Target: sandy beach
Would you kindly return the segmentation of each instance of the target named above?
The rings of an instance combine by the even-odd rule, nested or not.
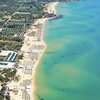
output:
[[[42,23],[43,24],[42,33],[41,39],[42,37],[41,42],[44,46],[44,48],[41,54],[39,59],[36,64],[35,67],[33,74],[33,86],[32,84],[33,88],[33,100],[36,100],[35,97],[36,99],[35,95],[36,97],[35,92],[36,88],[35,84],[35,80],[36,70],[40,61],[41,57],[42,59],[43,54],[47,47],[44,40],[43,39],[43,34],[44,36],[43,32],[45,27],[45,21],[49,19],[45,18],[43,19],[38,19],[35,24],[38,23]],[[57,6],[58,2],[55,2],[47,4],[47,8],[49,13],[50,13],[54,12],[56,15],[56,11],[55,7]]]
[[[57,6],[58,2],[50,2],[52,3],[48,3],[46,6],[48,13],[52,13],[56,14],[57,13],[55,7]]]
[[[23,54],[23,59],[19,61],[20,63],[20,67],[22,67],[18,69],[17,73],[20,77],[19,81],[17,82],[12,81],[10,84],[7,85],[10,87],[16,87],[14,88],[18,90],[18,92],[16,96],[12,91],[10,95],[11,95],[11,100],[36,100],[36,96],[35,93],[36,89],[35,80],[36,70],[45,50],[46,50],[46,46],[47,47],[43,39],[43,33],[45,25],[45,21],[49,19],[47,18],[40,18],[42,19],[37,19],[33,25],[28,29],[26,34],[23,36],[25,36],[24,41],[24,43],[21,49],[21,51]],[[46,5],[47,8],[49,13],[54,13],[56,14],[55,6],[59,3],[57,2],[52,2],[54,3],[50,3]]]

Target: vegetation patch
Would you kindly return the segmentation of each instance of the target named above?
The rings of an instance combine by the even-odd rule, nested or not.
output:
[[[7,82],[11,80],[11,79],[15,77],[17,71],[14,67],[14,69],[4,69],[0,71],[0,80],[3,84],[3,82]]]

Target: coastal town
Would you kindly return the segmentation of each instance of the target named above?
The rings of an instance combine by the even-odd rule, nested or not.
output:
[[[16,10],[9,13],[8,12],[10,11],[6,11],[4,15],[5,16],[1,16],[0,23],[1,26],[0,31],[1,35],[0,33],[0,100],[35,100],[35,77],[36,69],[43,54],[46,48],[46,45],[44,41],[43,40],[43,32],[45,25],[45,21],[49,18],[55,17],[56,15],[55,6],[56,6],[58,2],[49,3],[45,5],[46,9],[42,8],[43,7],[41,4],[41,7],[36,9],[43,9],[43,13],[42,11],[40,16],[40,12],[37,12],[38,14],[33,14],[32,16],[32,11],[30,15],[30,13],[33,9],[29,11],[25,7],[28,6],[32,8],[33,8],[33,4],[32,4],[28,2],[17,2],[16,5],[13,5],[14,9],[16,9]],[[7,5],[5,4],[6,5],[2,5],[1,9],[7,9],[6,7]],[[9,7],[13,4],[8,4],[8,7]],[[40,6],[39,4],[36,5]],[[34,5],[37,7],[35,4]]]

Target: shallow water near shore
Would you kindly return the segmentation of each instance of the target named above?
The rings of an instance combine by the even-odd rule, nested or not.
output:
[[[57,13],[61,14],[63,17],[59,19],[46,22],[46,26],[44,32],[44,41],[45,41],[47,45],[47,49],[44,54],[41,60],[37,70],[36,79],[36,91],[37,99],[35,100],[100,100],[100,27],[100,14],[99,16],[100,8],[100,1],[98,0],[87,0],[87,1],[67,3],[59,3],[57,7],[56,6],[57,12]]]

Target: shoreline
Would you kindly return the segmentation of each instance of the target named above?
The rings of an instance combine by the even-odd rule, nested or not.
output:
[[[36,69],[35,70],[37,70],[39,64],[43,55],[46,50],[47,46],[44,40],[44,36],[45,24],[46,21],[50,19],[47,18],[42,19],[45,20],[41,23],[43,23],[42,34],[41,39],[43,43],[44,47],[43,51],[40,56],[38,62],[37,60]],[[54,12],[55,12],[55,15],[57,13],[55,7],[57,6],[58,2],[54,2],[47,4],[48,9],[47,7],[47,9],[50,11],[48,11],[49,13]],[[37,81],[35,81],[36,75],[36,71],[35,71],[33,77],[34,79],[32,87],[34,86],[33,90],[34,88],[33,93],[33,100],[36,100],[36,86],[35,82]],[[40,19],[36,20],[40,22],[42,22],[38,20]]]
[[[41,19],[37,19],[27,31],[25,35],[23,36],[25,37],[23,43],[24,41],[22,48],[21,46],[21,51],[23,55],[23,57],[20,61],[19,59],[19,69],[17,69],[17,71],[16,75],[20,76],[19,77],[19,81],[17,82],[12,81],[12,82],[8,84],[9,87],[13,87],[16,91],[15,92],[17,91],[17,94],[15,95],[13,90],[10,94],[11,100],[18,100],[16,99],[23,100],[36,100],[36,72],[41,59],[47,47],[47,46],[44,40],[44,34],[45,22],[50,18],[39,18]],[[52,13],[56,14],[56,10],[55,8],[59,2],[53,2],[46,4],[46,5],[48,13]]]
[[[45,25],[46,20],[48,20],[48,19],[39,19],[36,21],[41,22],[41,20],[42,20],[43,27],[42,30],[41,40],[42,44],[44,47],[44,48],[41,53],[39,57],[39,58],[34,66],[32,78],[32,84],[33,94],[32,92],[33,96],[32,95],[33,99],[34,100],[36,100],[36,92],[35,94],[36,88],[35,80],[36,78],[36,71],[42,57],[47,47],[47,46],[43,39],[43,33]]]

